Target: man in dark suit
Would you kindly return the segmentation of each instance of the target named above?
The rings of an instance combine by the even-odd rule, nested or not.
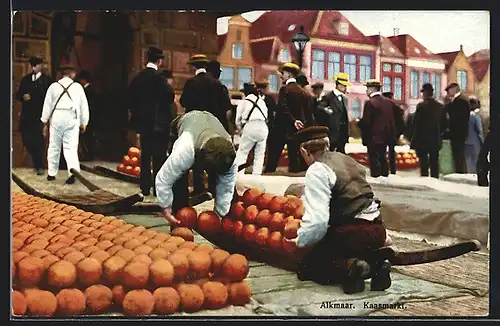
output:
[[[16,93],[16,99],[22,103],[21,116],[20,114],[19,128],[23,143],[31,157],[36,172],[39,176],[44,174],[44,156],[45,146],[43,132],[43,125],[40,120],[45,97],[47,90],[52,82],[51,78],[46,74],[42,72],[43,68],[43,58],[34,56],[28,60],[33,72],[23,77]]]
[[[141,150],[141,162],[140,185],[143,195],[148,196],[152,185],[153,186],[155,196],[154,178],[166,159],[170,128],[169,127],[172,121],[171,106],[174,100],[174,92],[171,86],[167,84],[165,78],[158,72],[158,68],[162,66],[164,58],[162,50],[155,47],[151,47],[148,52],[148,63],[143,71],[134,77],[129,87],[129,108],[131,112],[131,118],[132,128],[138,133]],[[153,180],[151,173],[151,162],[153,166]]]
[[[393,107],[395,124],[396,128],[396,134],[393,142],[389,144],[389,152],[388,150],[390,173],[392,174],[396,174],[396,153],[395,148],[401,135],[403,134],[405,126],[404,117],[404,112],[402,108],[394,102],[394,98],[393,92],[384,92],[382,95],[395,103]]]
[[[468,125],[470,114],[470,105],[468,97],[461,93],[459,85],[456,83],[451,83],[446,88],[447,96],[450,101],[446,106],[446,111],[449,118],[449,132],[448,134],[450,139],[453,159],[455,168],[455,172],[463,174],[467,172],[465,157],[465,144],[468,134]]]
[[[349,136],[348,126],[347,99],[345,95],[348,86],[351,86],[346,73],[340,72],[335,78],[335,88],[323,97],[315,112],[315,116],[317,123],[329,128],[330,147],[330,151],[337,151],[345,154],[345,146],[348,142]]]
[[[289,172],[295,173],[301,171],[301,166],[299,158],[299,144],[293,138],[294,133],[306,127],[313,125],[313,117],[311,107],[311,97],[297,82],[296,78],[300,72],[300,68],[295,63],[286,63],[279,68],[280,77],[284,85],[280,88],[276,114],[275,125],[273,129],[274,133],[270,136],[273,140],[269,147],[268,154],[268,160],[265,172],[275,172],[285,143],[288,145]]]
[[[84,89],[87,99],[89,107],[89,114],[91,118],[85,132],[82,135],[82,145],[83,155],[82,160],[86,161],[90,161],[94,160],[95,156],[95,134],[96,120],[98,125],[99,109],[98,107],[99,103],[99,97],[95,89],[91,83],[91,76],[90,72],[86,70],[83,70],[78,74],[77,79],[80,83]]]
[[[414,132],[411,138],[411,148],[415,149],[416,153],[419,158],[421,176],[425,177],[429,176],[429,166],[431,178],[439,178],[439,154],[442,144],[442,134],[446,126],[446,118],[443,105],[434,98],[433,91],[433,86],[430,84],[424,84],[421,90],[423,94],[423,101],[417,105],[414,120]]]
[[[377,80],[368,80],[365,84],[367,88],[367,94],[370,99],[365,103],[362,117],[358,122],[362,135],[363,145],[367,146],[370,166],[371,176],[376,177],[382,176],[387,177],[389,173],[389,169],[387,161],[387,147],[394,139],[397,132],[394,120],[394,102],[382,96],[380,91],[381,87],[381,83]]]
[[[274,121],[276,112],[276,102],[272,96],[271,96],[267,93],[269,82],[266,80],[256,81],[255,83],[259,96],[265,103],[268,109],[268,125],[270,131],[274,125]],[[268,145],[269,143],[269,136],[268,138]]]
[[[221,67],[219,62],[215,60],[210,60],[206,66],[207,74],[213,78],[219,83],[223,91],[219,93],[218,100],[219,104],[217,106],[218,110],[217,111],[220,116],[219,119],[222,123],[227,132],[229,127],[228,115],[228,111],[230,111],[232,107],[231,101],[228,88],[223,84],[219,80],[222,72]]]

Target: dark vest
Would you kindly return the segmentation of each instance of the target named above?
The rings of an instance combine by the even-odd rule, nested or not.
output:
[[[350,157],[341,153],[335,152],[325,152],[318,160],[331,168],[336,175],[336,183],[332,190],[332,197],[330,203],[330,226],[337,225],[346,224],[358,214],[371,205],[374,198],[373,192],[365,176],[366,172],[363,166]]]

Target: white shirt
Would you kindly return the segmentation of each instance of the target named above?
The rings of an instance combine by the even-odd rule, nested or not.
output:
[[[175,182],[195,164],[195,153],[193,137],[189,132],[183,132],[175,142],[171,153],[157,174],[155,181],[157,197],[162,208],[171,206],[173,201],[174,196],[172,188]],[[215,210],[222,216],[228,215],[235,188],[237,172],[236,162],[234,162],[232,167],[225,173],[217,176],[216,185],[215,204]]]
[[[454,100],[459,96],[461,95],[461,92],[458,92],[454,95],[453,100]]]
[[[146,67],[148,68],[152,68],[153,69],[158,70],[158,66],[155,64],[151,62],[147,63]]]
[[[207,72],[205,68],[200,68],[195,71],[195,75],[197,75],[201,73],[205,73]]]
[[[41,72],[39,72],[35,74],[32,74],[32,80],[33,82],[40,78],[41,76]]]
[[[296,242],[298,247],[304,247],[312,245],[320,241],[326,235],[330,216],[330,202],[333,188],[337,180],[336,176],[333,170],[325,164],[321,162],[315,162],[307,169],[305,177],[305,187],[302,199],[304,203],[304,213]],[[372,221],[380,215],[379,206],[374,200],[371,205],[356,216],[355,218]]]
[[[293,82],[296,83],[296,79],[294,78],[289,78],[286,82],[286,84],[293,83]]]
[[[58,81],[51,84],[48,89],[46,94],[42,111],[41,122],[46,123],[52,115],[52,111],[58,109],[71,109],[75,112],[80,125],[88,126],[89,118],[89,111],[88,102],[83,88],[80,83],[75,82],[69,77],[65,76]],[[71,85],[67,92],[72,97],[70,98],[67,93],[63,95],[55,108],[54,106],[57,100],[63,91],[63,86],[67,87]]]
[[[242,129],[244,124],[250,121],[258,120],[265,121],[268,117],[268,110],[267,106],[262,97],[258,97],[253,94],[249,94],[244,100],[240,101],[236,109],[236,114],[235,123],[238,130]],[[246,120],[253,106],[252,102],[256,102],[262,112],[262,114],[256,106],[250,116],[246,122]]]
[[[381,95],[383,94],[379,91],[375,92],[374,92],[369,95],[370,99],[371,98],[377,95]]]

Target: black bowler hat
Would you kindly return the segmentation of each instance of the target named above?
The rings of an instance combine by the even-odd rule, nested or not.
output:
[[[147,56],[149,62],[155,62],[159,60],[160,59],[164,59],[164,55],[162,50],[156,47],[150,47],[148,51]]]
[[[91,81],[91,75],[90,71],[86,70],[81,70],[77,77],[78,80],[85,80],[89,82]]]
[[[384,97],[392,99],[394,95],[394,93],[392,92],[385,92],[381,94],[384,96]]]
[[[309,85],[309,83],[306,76],[304,75],[300,75],[296,77],[296,80],[297,84],[298,84],[305,87],[305,86]]]
[[[31,66],[35,66],[42,63],[43,62],[43,58],[40,56],[32,56],[29,58],[29,62]]]
[[[457,87],[459,87],[458,83],[454,82],[450,83],[445,89],[445,91],[447,91],[452,88]]]
[[[168,70],[166,70],[166,69],[162,71],[162,75],[166,78],[168,79],[172,79],[173,78],[173,74],[172,71]]]
[[[421,91],[421,92],[428,91],[433,92],[434,90],[432,84],[428,83],[427,83],[423,85]]]

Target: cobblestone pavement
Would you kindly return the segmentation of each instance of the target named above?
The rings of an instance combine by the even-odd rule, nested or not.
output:
[[[383,292],[369,292],[369,280],[365,292],[355,295],[345,295],[338,286],[321,286],[311,282],[300,282],[294,274],[256,261],[250,261],[250,272],[247,279],[253,290],[252,302],[243,307],[228,307],[222,310],[210,311],[201,311],[192,315],[215,316],[320,316],[480,316],[488,315],[489,297],[489,253],[484,250],[444,261],[427,264],[408,266],[394,266],[392,275],[393,281],[392,287]],[[45,177],[35,176],[31,169],[14,169],[18,175],[37,189],[52,193],[84,192],[88,191],[80,182],[70,186],[64,184],[63,176],[48,186]],[[129,195],[139,191],[137,186],[83,172],[86,177],[107,190],[122,195]],[[140,225],[161,232],[168,232],[169,228],[157,213],[147,215],[126,215],[118,216],[128,223]],[[434,247],[424,242],[394,237],[394,247],[399,250],[407,251]],[[443,209],[457,204],[450,196],[443,196],[438,199]],[[213,208],[213,202],[207,202],[195,207],[199,212]],[[197,234],[195,241],[199,243],[209,242]],[[471,209],[478,213],[484,212],[477,205]],[[13,181],[12,191],[21,191]],[[391,202],[391,196],[387,195],[384,201]],[[154,201],[154,198],[146,198],[147,201]]]

